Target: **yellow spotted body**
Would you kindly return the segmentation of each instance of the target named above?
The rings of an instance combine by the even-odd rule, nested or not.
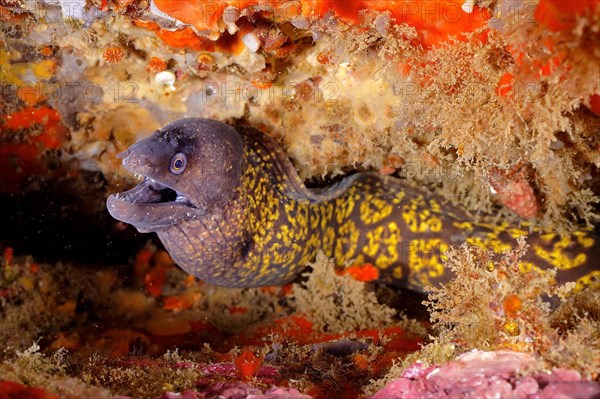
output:
[[[217,282],[222,285],[244,287],[280,284],[293,280],[321,249],[341,266],[370,263],[379,268],[381,282],[417,290],[449,279],[451,275],[444,267],[443,254],[449,247],[467,243],[501,253],[515,246],[517,237],[527,236],[531,250],[520,266],[525,270],[536,268],[558,268],[558,282],[574,281],[581,287],[600,277],[599,264],[600,245],[594,233],[585,229],[564,238],[554,233],[505,224],[475,223],[462,211],[395,178],[369,173],[355,174],[326,189],[312,190],[305,187],[287,157],[271,139],[253,128],[237,128],[244,142],[244,162],[242,175],[234,198],[222,207],[222,214],[201,220],[186,221],[189,225],[158,232],[178,263],[188,262],[185,269],[204,279]]]

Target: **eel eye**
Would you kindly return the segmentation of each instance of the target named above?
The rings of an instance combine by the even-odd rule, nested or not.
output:
[[[176,153],[172,158],[170,164],[170,171],[174,174],[180,174],[185,170],[187,163],[187,158],[185,154],[183,153]]]

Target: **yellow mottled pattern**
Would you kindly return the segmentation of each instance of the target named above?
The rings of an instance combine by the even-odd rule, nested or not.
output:
[[[379,222],[390,215],[393,209],[392,205],[385,200],[374,196],[366,196],[360,204],[360,218],[363,223],[367,225],[371,225],[375,224]]]
[[[541,269],[533,263],[531,262],[519,262],[519,270],[524,273],[526,273],[532,271],[541,271]]]
[[[434,201],[427,206],[425,200],[420,196],[413,199],[407,204],[402,207],[402,216],[410,231],[415,232],[440,232],[442,229],[442,220],[434,213],[439,213],[439,205]]]
[[[454,221],[452,224],[452,225],[460,230],[468,232],[472,232],[474,229],[474,227],[472,223],[467,221],[457,222],[459,221]]]
[[[585,287],[596,284],[596,285],[600,284],[600,270],[594,270],[576,280],[575,292],[578,292],[584,289]]]
[[[587,249],[592,248],[595,242],[593,238],[589,236],[587,232],[581,231],[577,231],[573,234],[577,241],[583,248]]]
[[[531,228],[525,223],[518,227],[504,222],[493,224],[470,221],[462,212],[393,179],[371,174],[357,175],[323,193],[323,199],[303,198],[304,193],[289,195],[291,182],[282,171],[284,164],[277,168],[277,174],[273,175],[273,162],[287,162],[250,144],[246,154],[247,164],[240,184],[238,201],[242,206],[233,209],[229,224],[219,227],[239,241],[246,239],[249,243],[245,257],[237,264],[215,269],[214,274],[239,279],[239,286],[275,284],[291,280],[321,249],[341,266],[372,262],[380,271],[380,275],[386,282],[416,289],[449,280],[452,276],[444,267],[445,253],[451,245],[459,245],[465,242],[499,254],[512,249],[519,237],[527,237],[532,249],[518,265],[522,272],[551,267],[555,267],[563,271],[577,270],[590,263],[586,252],[594,249],[597,244],[590,231],[581,231],[565,237]],[[598,269],[581,276],[569,274],[570,281],[577,281],[578,288],[588,285],[596,278],[600,278]],[[232,222],[233,217],[245,228],[243,238]]]
[[[444,207],[435,199],[401,190],[398,185],[386,188],[380,181],[370,185],[369,179],[359,180],[347,188],[347,192],[333,200],[319,204],[321,235],[321,247],[341,265],[371,263],[389,276],[388,281],[397,281],[412,287],[423,287],[450,278],[444,267],[444,253],[450,246],[462,243],[448,240],[453,234],[459,236],[468,243],[499,254],[512,249],[518,237],[529,236],[537,258],[520,262],[521,271],[544,268],[544,263],[557,267],[559,262],[574,267],[584,264],[586,255],[581,252],[566,251],[567,246],[576,242],[580,251],[595,245],[588,231],[578,232],[572,236],[558,240],[555,234],[541,235],[533,228],[533,236],[525,224],[521,227],[502,222],[497,224],[481,223],[457,219],[458,209],[445,213]],[[548,251],[549,255],[545,255],[543,251]]]
[[[401,235],[400,230],[395,222],[391,222],[384,227],[384,229],[387,234],[382,240],[382,244],[381,249],[376,259],[376,263],[380,268],[385,269],[399,261],[399,252],[401,241]]]
[[[512,237],[510,238],[516,239],[520,237],[525,237],[530,234],[529,233],[528,231],[518,228],[514,227],[516,228],[511,228],[507,229],[507,233]]]
[[[232,265],[217,265],[213,271],[213,276],[230,275],[238,280],[235,285],[243,286],[272,284],[291,279],[315,256],[323,237],[315,233],[316,228],[320,227],[321,215],[314,211],[308,201],[297,201],[288,199],[285,194],[287,189],[285,181],[275,185],[270,175],[269,161],[272,157],[260,149],[246,147],[246,159],[250,161],[245,167],[238,190],[238,201],[240,206],[232,208],[228,214],[229,219],[239,218],[239,224],[233,223],[219,227],[223,229],[233,228],[237,225],[244,226],[250,248],[244,258]],[[333,213],[333,205],[328,211]]]
[[[536,253],[539,257],[560,270],[568,270],[585,264],[587,257],[585,253],[578,253],[572,257],[570,252],[565,250],[573,244],[571,237],[565,236],[555,241],[553,245],[549,248],[546,248],[540,245],[536,245],[533,247]]]
[[[334,257],[339,264],[344,265],[356,255],[360,233],[355,224],[350,218],[341,224],[338,231],[338,238],[335,244],[335,248]]]
[[[354,209],[355,203],[354,198],[349,198],[344,197],[336,199],[335,209],[336,221],[338,225],[342,225],[348,220]]]
[[[530,248],[519,262],[520,271],[557,268],[557,283],[576,282],[578,290],[600,278],[600,245],[591,229],[583,229],[565,237],[524,223],[519,224],[474,222],[462,211],[419,189],[394,178],[370,173],[355,174],[328,188],[312,190],[306,188],[285,156],[269,138],[254,131],[244,130],[244,153],[240,179],[230,199],[215,212],[202,217],[186,219],[167,230],[157,232],[178,264],[199,277],[222,285],[242,287],[260,286],[286,283],[294,279],[321,250],[341,267],[369,263],[377,267],[382,282],[419,290],[431,285],[449,281],[454,276],[444,267],[445,253],[450,247],[468,243],[492,252],[488,266],[493,269],[496,255],[513,249],[518,237],[526,237]]]
[[[412,274],[410,277],[411,284],[417,286],[431,286],[431,279],[440,277],[444,272],[442,260],[445,259],[443,254],[448,250],[449,245],[440,239],[435,238],[431,239],[419,239],[411,240],[409,252],[409,269]]]
[[[490,250],[497,254],[505,252],[512,249],[512,245],[508,243],[501,240],[495,232],[486,232],[483,237],[479,236],[467,237],[466,242],[468,243],[486,250]]]

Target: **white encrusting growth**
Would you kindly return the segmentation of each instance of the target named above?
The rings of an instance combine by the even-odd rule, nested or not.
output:
[[[242,37],[242,41],[248,49],[249,51],[254,52],[258,51],[260,47],[260,42],[257,36],[254,32],[249,32]]]
[[[156,84],[161,84],[169,87],[169,89],[173,90],[175,89],[174,84],[176,80],[176,76],[172,71],[166,70],[168,71],[163,71],[156,74],[155,79]]]
[[[469,14],[472,13],[476,0],[465,0],[461,7],[464,12]]]

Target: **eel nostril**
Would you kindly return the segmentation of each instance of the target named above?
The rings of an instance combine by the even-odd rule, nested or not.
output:
[[[134,154],[130,153],[129,153],[123,158],[122,163],[125,168],[126,169],[133,172],[134,171],[139,171],[139,168],[141,163],[139,157]]]

